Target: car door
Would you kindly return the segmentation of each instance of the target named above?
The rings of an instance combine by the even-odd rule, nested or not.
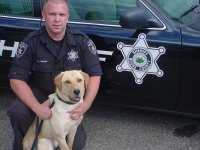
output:
[[[185,113],[199,116],[200,112],[199,90],[200,81],[199,78],[200,74],[199,70],[200,62],[200,50],[199,52],[200,46],[200,26],[199,22],[200,16],[199,14],[200,10],[200,4],[199,0],[176,0],[172,1],[158,0],[154,0],[158,7],[164,11],[167,17],[171,19],[177,27],[175,28],[180,29],[181,41],[181,48],[179,51],[179,59],[178,63],[179,73],[178,78],[179,78],[178,82],[179,86],[177,87],[179,90],[177,100],[178,98],[176,109],[174,109],[178,112]]]
[[[199,90],[200,80],[199,78],[200,74],[199,68],[200,64],[200,26],[199,22],[200,16],[200,4],[199,0],[175,0],[173,1],[173,5],[163,0],[161,4],[161,0],[156,0],[157,2],[170,17],[171,18],[176,21],[180,23],[179,27],[181,31],[181,46],[182,48],[179,55],[180,57],[179,65],[180,71],[179,77],[182,81],[178,83],[181,85],[179,86],[180,92],[178,99],[177,107],[177,111],[180,112],[189,113],[194,115],[194,114],[199,116],[200,112]],[[182,6],[181,8],[178,6]]]
[[[40,1],[38,0],[25,0],[27,1],[21,0],[1,0],[0,3],[0,56],[0,86],[3,87],[8,86],[8,77],[7,77],[11,63],[15,55],[19,42],[24,39],[25,36],[30,32],[38,28],[39,28],[41,20],[39,17],[40,15]]]
[[[70,0],[70,13],[71,11],[70,25],[72,29],[79,29],[88,35],[94,42],[97,48],[103,70],[102,82],[97,102],[102,103],[117,104],[129,106],[148,107],[146,108],[175,110],[177,104],[178,90],[178,84],[179,80],[178,76],[179,70],[178,66],[179,57],[179,53],[181,46],[180,30],[175,27],[159,10],[156,6],[145,0],[140,0],[136,2],[136,0],[113,0],[109,1],[103,0],[100,1],[96,0],[87,0],[83,1],[79,0]],[[146,48],[143,44],[144,49],[161,50],[160,54],[157,53],[155,57],[150,54],[142,53],[142,58],[146,58],[147,65],[153,65],[157,69],[149,71],[145,66],[134,68],[134,57],[138,56],[133,51],[134,47],[138,48],[142,45],[136,43],[141,42],[140,37],[146,37]],[[131,26],[136,20],[128,20],[127,18],[133,14],[136,14],[138,24],[133,27]],[[146,24],[151,26],[144,27],[144,19],[151,19],[146,21]],[[146,59],[140,59],[143,61]]]
[[[181,71],[180,76],[182,83],[181,81],[181,86],[180,91],[181,89],[180,97],[177,110],[180,112],[189,113],[194,115],[195,114],[199,116],[200,112],[199,88],[200,82],[200,73],[199,69],[200,65],[200,29],[199,27],[198,31],[192,30],[183,26],[182,29],[182,46],[183,48],[181,54],[181,58],[180,65]]]

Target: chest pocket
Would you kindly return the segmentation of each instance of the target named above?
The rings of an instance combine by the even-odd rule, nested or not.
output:
[[[33,64],[32,71],[32,82],[33,86],[34,86],[46,92],[50,93],[54,91],[54,82],[53,82],[57,72],[55,70],[55,64],[47,62],[36,62]]]

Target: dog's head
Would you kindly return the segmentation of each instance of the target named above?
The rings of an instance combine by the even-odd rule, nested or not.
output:
[[[83,98],[87,85],[89,78],[89,76],[85,73],[79,70],[73,70],[69,71],[66,71],[61,73],[55,77],[56,92],[60,98],[61,98],[65,101],[69,101],[70,102],[75,103],[79,102]]]

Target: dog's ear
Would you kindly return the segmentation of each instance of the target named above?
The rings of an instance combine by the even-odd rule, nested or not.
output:
[[[62,72],[56,76],[54,80],[54,82],[59,91],[61,91],[62,87],[62,78],[64,74],[64,72]]]
[[[83,74],[85,87],[87,90],[87,88],[89,81],[89,75],[86,73],[81,71],[82,76]]]

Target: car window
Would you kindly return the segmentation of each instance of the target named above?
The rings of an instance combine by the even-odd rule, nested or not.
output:
[[[199,0],[175,0],[171,1],[161,0],[154,0],[159,6],[160,7],[171,17],[175,19],[178,19],[185,15],[185,13],[186,13],[195,7],[199,4]]]
[[[92,22],[96,23],[115,24],[119,24],[119,20],[120,14],[127,10],[132,8],[136,6],[136,0],[70,0],[70,21],[77,21]]]
[[[200,21],[199,23],[200,17],[200,4],[199,0],[175,0],[171,1],[161,0],[152,0],[157,3],[158,7],[166,12],[168,16],[177,21],[195,30],[196,30],[200,31]]]
[[[0,0],[0,15],[18,16],[34,16],[33,5],[33,0]]]

